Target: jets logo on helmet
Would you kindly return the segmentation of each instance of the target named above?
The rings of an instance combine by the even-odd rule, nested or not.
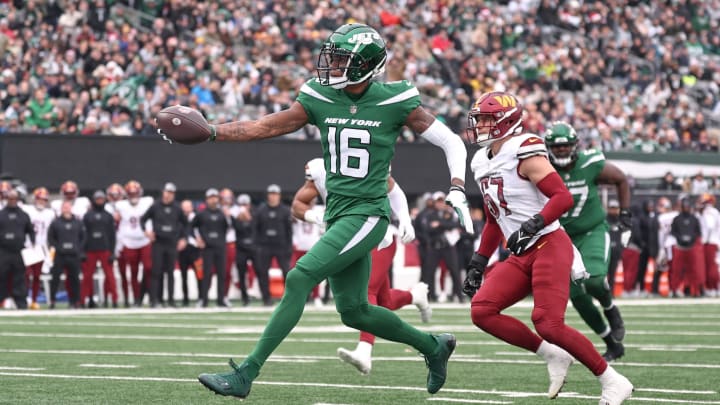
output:
[[[318,80],[321,85],[330,86],[336,89],[341,89],[347,86],[361,83],[381,74],[384,70],[387,55],[385,42],[377,31],[365,24],[345,24],[332,33],[323,45],[321,49],[316,68],[318,76]]]
[[[557,167],[566,167],[578,159],[577,148],[578,138],[574,129],[569,123],[562,121],[554,121],[545,133],[545,143],[547,147],[551,163]]]
[[[490,92],[482,95],[474,102],[468,114],[468,123],[466,131],[466,137],[469,142],[477,144],[482,147],[488,146],[494,142],[507,136],[516,135],[522,131],[522,120],[523,108],[515,97],[509,93],[499,92]]]

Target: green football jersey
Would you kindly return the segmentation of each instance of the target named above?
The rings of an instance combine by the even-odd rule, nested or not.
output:
[[[597,179],[606,163],[603,153],[595,149],[588,149],[578,153],[578,157],[571,169],[556,168],[573,197],[574,203],[572,208],[560,218],[560,223],[571,237],[588,232],[599,224],[605,221],[606,216],[597,189]]]
[[[397,139],[409,113],[420,105],[419,91],[407,81],[385,83],[373,81],[362,95],[355,96],[328,86],[323,86],[315,79],[311,79],[301,87],[297,100],[305,109],[310,123],[318,127],[320,131],[326,177],[327,198],[325,220],[329,221],[340,216],[352,214],[390,216],[390,209],[387,197],[387,181]]]

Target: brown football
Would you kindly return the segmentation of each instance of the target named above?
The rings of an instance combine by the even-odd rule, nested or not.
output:
[[[196,144],[206,141],[211,135],[211,129],[209,124],[200,112],[192,108],[179,105],[164,108],[156,115],[157,125],[167,137],[174,142],[182,144]]]

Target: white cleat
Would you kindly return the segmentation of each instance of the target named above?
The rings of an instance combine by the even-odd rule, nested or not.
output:
[[[543,342],[545,346],[542,356],[546,362],[550,380],[550,384],[548,390],[548,398],[553,399],[557,397],[564,385],[569,368],[574,361],[574,358],[564,350],[558,346]]]
[[[629,398],[634,390],[632,383],[625,377],[617,372],[611,367],[609,365],[605,372],[601,375],[599,377],[602,387],[601,399],[599,401],[599,405],[619,405],[623,403],[623,401]]]
[[[420,312],[421,319],[423,323],[429,323],[432,316],[432,310],[430,307],[428,299],[428,284],[421,282],[412,287],[410,292],[412,296],[412,304],[416,305],[416,306]]]
[[[355,351],[351,351],[343,348],[338,348],[337,353],[340,359],[345,362],[354,366],[361,374],[365,375],[369,375],[371,370],[371,366],[372,360],[370,356],[363,355]]]

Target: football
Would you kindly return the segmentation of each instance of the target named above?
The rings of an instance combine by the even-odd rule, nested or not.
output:
[[[195,144],[205,142],[211,135],[211,127],[207,121],[200,112],[192,108],[179,105],[164,108],[156,116],[156,123],[168,139],[181,144]]]

